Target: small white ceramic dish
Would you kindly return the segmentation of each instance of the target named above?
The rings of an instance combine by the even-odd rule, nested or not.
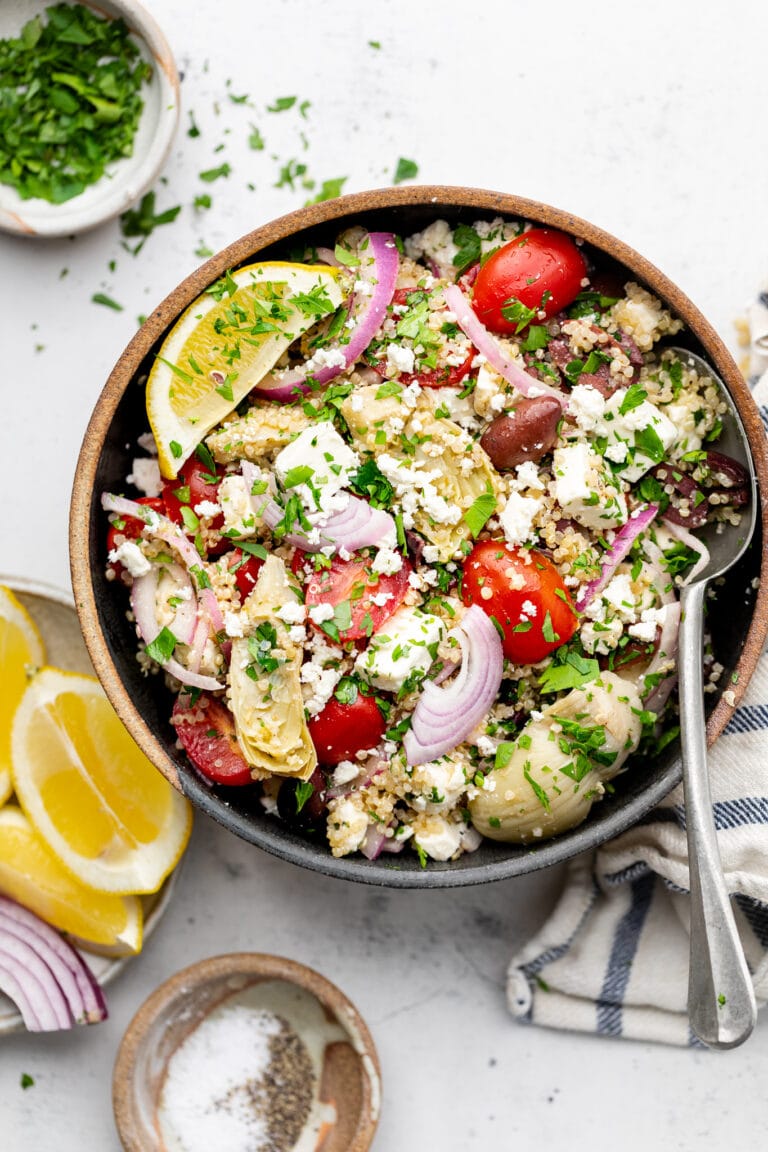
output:
[[[45,584],[0,574],[0,584],[10,589],[32,617],[43,637],[49,662],[55,666],[88,675],[94,674],[82,637],[71,594]],[[144,942],[150,936],[165,912],[173,891],[178,870],[178,866],[157,893],[142,898],[144,909]],[[98,982],[103,987],[113,980],[133,957],[112,957],[80,949],[82,955]],[[25,1027],[21,1016],[12,1002],[0,992],[0,1035],[24,1031]]]
[[[143,57],[153,66],[152,80],[142,90],[144,105],[134,143],[133,154],[110,165],[104,176],[78,196],[62,204],[53,204],[41,199],[23,200],[12,186],[0,184],[0,230],[26,236],[61,237],[90,229],[122,213],[147,191],[158,176],[172,143],[179,117],[179,79],[173,56],[164,35],[152,16],[136,0],[78,0],[105,16],[122,17],[137,40]],[[3,0],[0,4],[0,39],[16,36],[27,22],[51,4],[54,0]]]

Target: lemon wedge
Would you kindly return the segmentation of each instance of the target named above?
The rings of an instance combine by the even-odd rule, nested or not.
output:
[[[281,262],[255,263],[228,274],[186,309],[165,340],[149,375],[146,391],[147,414],[157,446],[161,474],[171,480],[204,436],[227,416],[274,366],[282,354],[298,337],[340,306],[342,299],[337,268]]]
[[[15,792],[24,812],[55,856],[84,884],[99,891],[117,893],[148,893],[156,891],[181,857],[191,830],[191,806],[149,762],[128,734],[94,678],[47,667],[32,678],[17,709],[13,723],[11,744]]]
[[[3,689],[0,693],[0,806],[7,800],[12,790],[10,733],[14,714],[27,686],[29,671],[45,663],[45,650],[42,638],[34,622],[21,604],[9,589],[0,585],[0,671],[2,678]]]
[[[141,900],[137,897],[98,892],[84,886],[66,870],[50,851],[22,811],[15,804],[8,804],[0,812],[0,891],[17,900],[53,926],[85,942],[109,949],[111,954],[126,955],[139,953],[142,943],[143,919]]]

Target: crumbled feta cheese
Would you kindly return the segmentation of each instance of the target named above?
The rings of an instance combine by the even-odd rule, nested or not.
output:
[[[234,611],[228,611],[224,613],[224,622],[226,635],[233,638],[241,638],[244,634],[243,623],[241,613]]]
[[[390,600],[394,598],[394,594],[390,592],[381,592],[371,596],[371,602],[378,607],[382,607]]]
[[[340,787],[354,780],[360,774],[360,764],[347,760],[342,760],[336,767],[333,774],[332,781],[334,787]]]
[[[387,547],[383,547],[378,549],[375,557],[371,566],[372,571],[378,573],[386,575],[393,575],[401,570],[403,563],[403,558],[400,552],[394,549]]]
[[[321,348],[315,351],[311,358],[307,360],[304,366],[304,371],[308,376],[317,371],[326,368],[346,368],[346,358],[343,352],[338,348]]]
[[[516,474],[515,487],[520,489],[527,488],[539,491],[543,491],[545,486],[539,475],[537,465],[531,461],[526,461],[516,466],[515,472]]]
[[[241,474],[229,474],[221,480],[218,491],[219,505],[217,512],[222,512],[224,517],[224,531],[235,534],[238,538],[254,535],[257,525],[257,517],[251,497],[249,486]]]
[[[139,578],[151,571],[152,566],[138,545],[132,541],[126,540],[115,549],[109,552],[108,559],[111,563],[121,563],[132,577]]]
[[[220,505],[214,501],[204,500],[194,506],[194,510],[197,515],[201,517],[213,518],[220,514],[222,510]]]
[[[530,599],[526,599],[521,606],[521,612],[525,614],[529,618],[535,618],[537,614],[537,607]]]
[[[299,624],[303,623],[306,618],[306,610],[305,606],[296,601],[288,601],[276,610],[275,615],[285,623],[291,625]],[[332,609],[330,614],[333,615]]]
[[[575,442],[556,449],[553,455],[553,469],[554,473],[553,494],[565,515],[588,527],[599,530],[620,525],[626,521],[628,514],[625,496],[606,473],[602,458],[583,442]]]
[[[361,278],[354,281],[353,290],[356,295],[364,297],[369,297],[373,295],[373,285],[368,281]]]
[[[386,353],[387,367],[398,373],[413,373],[415,358],[413,349],[395,344],[388,344]]]
[[[163,482],[161,477],[157,459],[153,458],[137,458],[133,460],[132,471],[126,478],[128,482],[132,484],[146,496],[157,498],[163,491]]]
[[[461,831],[458,824],[450,823],[439,815],[432,814],[428,816],[418,817],[414,824],[414,840],[426,853],[431,859],[442,861],[450,860],[459,849],[461,842]]]
[[[382,631],[373,636],[368,646],[357,658],[356,667],[372,685],[386,691],[397,691],[414,671],[426,672],[433,662],[437,646],[444,636],[445,626],[438,617],[412,608],[400,608],[383,627]]]
[[[439,559],[439,548],[434,545],[425,545],[423,551],[423,558],[426,563],[436,563]]]
[[[601,425],[606,405],[605,399],[599,391],[590,385],[576,385],[570,392],[568,404],[568,411],[580,429],[587,433],[595,431]]]
[[[499,514],[498,518],[508,543],[513,545],[525,543],[534,536],[533,529],[533,521],[540,508],[540,503],[536,499],[524,497],[513,491],[509,496],[505,506]]]
[[[308,613],[312,622],[319,625],[334,618],[334,607],[329,603],[325,602],[310,606]]]
[[[359,467],[360,461],[358,456],[341,437],[330,421],[324,421],[303,430],[292,442],[280,451],[275,460],[275,472],[282,482],[292,469],[306,465],[313,470],[308,484],[299,484],[294,489],[308,510],[328,513],[339,508],[339,503],[333,499],[348,485],[350,475]]]
[[[496,751],[496,742],[487,736],[482,735],[477,739],[476,744],[479,754],[484,757],[491,757],[495,755]]]

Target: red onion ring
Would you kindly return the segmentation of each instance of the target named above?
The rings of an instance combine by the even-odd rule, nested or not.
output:
[[[107,1018],[108,1014],[101,988],[80,954],[54,929],[30,910],[8,897],[0,894],[0,930],[28,943],[47,964],[64,995],[75,1023],[84,1024],[99,1022]]]
[[[628,554],[633,544],[655,518],[659,510],[657,505],[649,504],[634,511],[628,520],[616,534],[613,544],[603,556],[600,575],[588,583],[581,592],[575,606],[577,612],[583,612],[590,602],[606,587],[618,566]]]
[[[501,348],[493,336],[475,314],[468,299],[457,285],[453,284],[444,288],[444,298],[450,310],[455,314],[458,325],[492,367],[521,393],[526,396],[552,395],[559,402],[562,408],[567,408],[567,397],[562,391],[545,384],[531,376],[511,360]]]
[[[23,1003],[18,1005],[28,1030],[51,1031],[69,1029],[73,1023],[73,1017],[63,993],[50,968],[33,946],[0,927],[0,980],[3,970],[14,977],[25,993]],[[29,1007],[32,1011],[29,1017]]]
[[[491,708],[498,694],[503,674],[503,656],[501,640],[491,619],[477,605],[472,605],[457,626],[448,635],[457,639],[462,649],[463,660],[456,678],[445,687],[436,687],[433,682],[425,682],[411,720],[411,727],[403,739],[408,765],[416,765],[426,763],[450,751],[465,740]]]
[[[334,343],[326,350],[340,352],[345,360],[342,364],[324,367],[310,374],[314,386],[323,386],[350,367],[366,349],[382,323],[393,297],[399,266],[398,253],[393,233],[366,233],[357,248],[357,255],[361,257],[357,277],[372,287],[372,294],[352,293],[349,319],[355,322],[348,343]],[[295,400],[298,393],[306,394],[313,390],[307,379],[306,366],[282,372],[269,372],[252,391],[254,395],[282,402]]]
[[[179,642],[187,645],[191,644],[198,622],[197,599],[191,577],[185,568],[175,562],[170,564],[158,565],[158,583],[163,576],[168,576],[173,583],[174,591],[173,595],[180,597],[181,603],[175,608],[173,618],[169,626]]]
[[[143,576],[134,578],[130,592],[130,599],[135,618],[137,630],[142,640],[148,645],[155,640],[161,630],[156,615],[156,594],[158,578],[157,566],[153,566],[151,570]],[[197,673],[184,666],[172,656],[160,663],[162,667],[182,683],[210,691],[218,691],[223,687],[215,678]]]
[[[309,553],[316,553],[324,549],[336,552],[342,549],[351,552],[363,547],[375,545],[389,533],[395,533],[395,520],[383,509],[374,509],[364,500],[351,495],[345,508],[331,515],[319,529],[319,540],[311,541],[304,534],[290,533],[281,536],[280,540]],[[284,511],[273,499],[262,510],[261,519],[272,531],[284,519]]]
[[[369,824],[364,838],[358,850],[368,859],[373,860],[377,859],[383,849],[386,838],[382,826],[375,824]]]

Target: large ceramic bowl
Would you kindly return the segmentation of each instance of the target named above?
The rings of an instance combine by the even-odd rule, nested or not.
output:
[[[479,850],[447,865],[431,862],[425,871],[410,853],[371,862],[359,856],[335,860],[325,845],[310,842],[263,812],[249,790],[218,789],[202,782],[177,746],[169,719],[172,701],[157,678],[144,678],[136,660],[136,634],[126,619],[126,599],[105,579],[106,521],[98,500],[104,490],[124,490],[132,459],[131,445],[146,428],[144,381],[162,340],[180,313],[224,271],[255,259],[275,259],[292,249],[332,244],[334,236],[352,223],[409,234],[441,216],[456,224],[495,216],[520,217],[569,232],[587,242],[597,262],[644,284],[684,321],[686,330],[674,339],[707,358],[723,378],[737,404],[749,438],[761,492],[768,493],[768,457],[763,426],[741,375],[716,333],[687,297],[647,260],[599,228],[554,208],[511,195],[453,187],[391,188],[353,195],[309,207],[279,219],[239,239],[188,277],[152,314],[120,358],[103,391],[87,429],[77,469],[71,509],[71,563],[77,607],[93,664],[114,706],[139,745],[164,775],[200,808],[240,836],[292,862],[347,879],[395,887],[444,887],[480,883],[526,873],[565,859],[620,833],[651,809],[680,779],[679,749],[672,745],[656,758],[633,763],[615,782],[615,793],[594,807],[585,824],[539,845],[523,847],[485,842]],[[764,501],[753,544],[720,591],[710,623],[715,653],[725,670],[719,684],[732,690],[730,705],[718,692],[709,697],[708,737],[711,743],[724,728],[755,667],[768,627],[768,582],[753,586],[768,562],[762,560],[767,511]]]

